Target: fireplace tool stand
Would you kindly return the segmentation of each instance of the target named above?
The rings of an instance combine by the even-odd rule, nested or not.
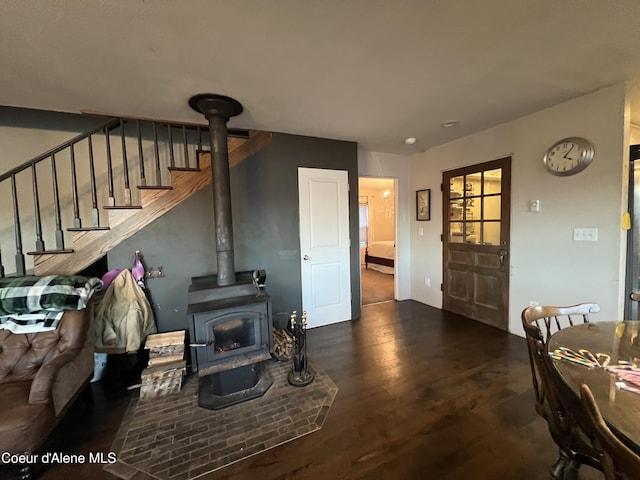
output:
[[[294,349],[292,370],[288,376],[288,381],[291,385],[300,387],[305,386],[312,382],[314,378],[314,373],[308,370],[306,340],[306,334],[307,314],[304,310],[299,322],[296,317],[296,311],[293,311],[291,318],[291,327],[294,338]]]

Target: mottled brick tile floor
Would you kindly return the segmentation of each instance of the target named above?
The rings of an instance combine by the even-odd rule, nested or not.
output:
[[[197,395],[198,380],[193,376],[187,377],[181,392],[145,401],[133,398],[111,449],[118,454],[118,462],[104,468],[111,473],[124,479],[164,479],[179,480],[194,479],[230,464],[315,431],[321,428],[332,404],[338,389],[326,373],[310,362],[310,368],[315,374],[314,382],[304,387],[290,386],[286,378],[291,369],[291,362],[283,363],[265,362],[266,372],[275,381],[264,396],[219,410],[210,410],[199,407]]]

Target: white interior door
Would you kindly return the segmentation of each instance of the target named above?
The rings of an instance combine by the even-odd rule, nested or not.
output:
[[[304,168],[298,168],[299,191],[300,241],[303,310],[307,311],[308,327],[311,328],[351,319],[350,245],[349,226],[348,175],[347,171]]]

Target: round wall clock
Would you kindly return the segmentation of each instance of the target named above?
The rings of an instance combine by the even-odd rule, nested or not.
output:
[[[559,176],[569,176],[584,170],[591,162],[593,158],[595,150],[593,144],[584,138],[576,137],[568,137],[557,142],[548,149],[543,158],[543,162],[546,169],[552,174]]]

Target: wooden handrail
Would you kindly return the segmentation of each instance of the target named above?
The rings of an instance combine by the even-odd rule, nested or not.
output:
[[[127,116],[126,120],[137,121],[177,126],[177,125],[184,126],[188,128],[199,128],[206,131],[208,130],[208,124],[204,123],[188,122],[179,122],[147,117],[137,116]],[[248,139],[250,135],[250,131],[246,129],[234,128],[228,128],[228,136],[231,137]],[[93,116],[115,118],[119,116],[103,112],[87,111],[81,111],[81,113]]]

